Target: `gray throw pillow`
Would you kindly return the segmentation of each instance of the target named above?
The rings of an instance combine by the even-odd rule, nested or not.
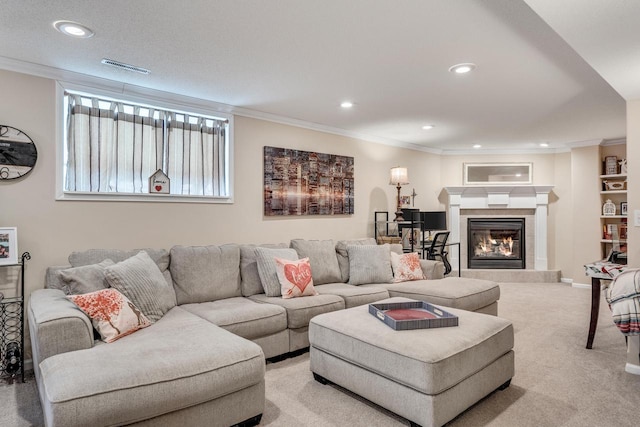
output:
[[[109,285],[122,293],[152,322],[159,320],[166,312],[176,305],[176,299],[174,290],[167,282],[156,264],[144,250],[126,260],[105,268],[105,277]]]
[[[377,245],[375,238],[362,238],[360,239],[346,240],[342,240],[337,242],[335,248],[340,269],[342,281],[346,283],[349,281],[349,260],[347,250],[347,245]]]
[[[168,269],[170,261],[169,252],[164,249],[143,248],[131,250],[109,249],[91,249],[79,252],[73,252],[69,255],[68,260],[72,267],[76,267],[98,263],[106,259],[110,259],[116,263],[123,261],[136,255],[141,251],[145,251],[149,256],[158,266],[168,284],[173,287],[171,275]]]
[[[315,240],[293,239],[289,245],[296,250],[299,259],[305,258],[309,258],[312,276],[314,285],[341,282],[342,278],[336,254],[335,245],[333,240]]]
[[[377,283],[391,283],[393,279],[390,256],[390,248],[388,243],[383,245],[348,245],[347,249],[349,260],[349,284],[354,285]]]
[[[240,263],[241,289],[242,295],[246,297],[264,293],[264,289],[262,285],[258,270],[257,264],[256,247],[273,248],[288,248],[288,244],[282,243],[278,244],[268,244],[254,245],[250,244],[240,245]]]
[[[98,263],[106,259],[110,259],[116,263],[123,261],[131,257],[136,255],[141,251],[145,251],[149,256],[158,266],[163,274],[168,268],[170,260],[168,251],[164,249],[141,248],[131,250],[109,249],[91,249],[79,252],[73,252],[69,255],[68,260],[72,267],[94,264]]]
[[[275,259],[276,257],[289,260],[297,260],[298,258],[297,252],[293,249],[289,248],[285,248],[281,249],[256,247],[255,250],[257,262],[258,273],[266,296],[271,297],[281,296],[281,286],[278,278]]]
[[[63,284],[63,291],[68,295],[72,295],[83,294],[93,292],[109,287],[105,280],[105,268],[114,264],[113,260],[107,259],[99,263],[78,267],[74,267],[58,271],[58,275]]]

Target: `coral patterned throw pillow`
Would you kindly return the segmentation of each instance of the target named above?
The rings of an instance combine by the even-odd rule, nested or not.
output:
[[[282,298],[286,299],[304,296],[314,296],[318,294],[313,285],[310,263],[308,257],[293,261],[276,257],[276,271],[281,287]]]
[[[391,261],[394,279],[393,280],[395,283],[400,282],[425,279],[423,271],[421,267],[419,255],[417,252],[404,254],[401,255],[391,251]]]
[[[67,297],[91,318],[93,326],[100,334],[102,340],[109,343],[152,324],[131,301],[118,291],[112,288],[105,289],[85,294],[71,295]]]

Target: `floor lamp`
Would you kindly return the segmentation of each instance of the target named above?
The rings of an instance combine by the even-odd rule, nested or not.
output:
[[[394,167],[390,169],[390,185],[395,185],[397,189],[397,208],[395,213],[396,217],[395,217],[394,221],[404,221],[403,214],[401,207],[401,200],[400,196],[401,186],[409,184],[408,177],[408,173],[407,168],[403,167]]]

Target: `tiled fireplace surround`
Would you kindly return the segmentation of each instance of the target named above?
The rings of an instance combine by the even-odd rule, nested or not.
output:
[[[526,185],[508,186],[504,185],[478,186],[444,187],[448,195],[448,220],[451,242],[460,242],[460,264],[458,264],[458,255],[455,250],[450,251],[451,264],[455,266],[460,265],[462,270],[467,269],[467,218],[525,218],[526,257],[525,264],[525,269],[530,270],[544,271],[548,270],[547,243],[548,195],[554,186],[544,186]]]

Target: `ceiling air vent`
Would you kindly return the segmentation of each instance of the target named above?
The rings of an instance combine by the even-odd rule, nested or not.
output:
[[[103,58],[100,63],[111,66],[128,71],[135,72],[143,74],[149,74],[150,70],[140,67],[124,63],[117,61],[111,59]]]

